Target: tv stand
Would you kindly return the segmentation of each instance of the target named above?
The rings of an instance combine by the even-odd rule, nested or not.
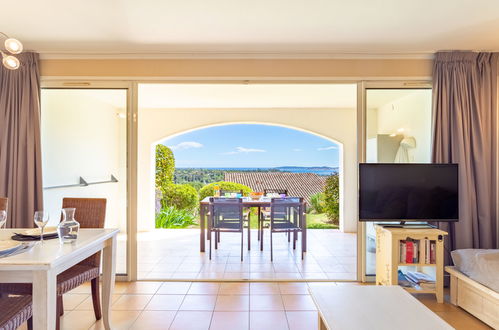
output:
[[[400,224],[379,224],[384,228],[400,228],[419,229],[430,229],[435,228],[437,227],[428,223],[408,223],[405,221],[400,221]]]

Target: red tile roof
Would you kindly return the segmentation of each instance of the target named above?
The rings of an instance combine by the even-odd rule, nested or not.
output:
[[[323,192],[326,178],[325,176],[320,176],[314,173],[301,173],[279,172],[227,172],[223,174],[225,181],[233,182],[243,184],[250,187],[253,191],[262,192],[266,189],[288,189],[288,196],[300,197],[304,198],[308,205],[310,205],[310,197],[316,193]]]

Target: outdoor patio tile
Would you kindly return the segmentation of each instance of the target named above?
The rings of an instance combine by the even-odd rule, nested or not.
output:
[[[180,294],[184,295],[188,292],[191,285],[191,282],[164,282],[161,286],[156,293],[157,294]]]
[[[291,263],[274,263],[273,266],[276,273],[285,273],[289,272],[292,273],[299,272],[299,271],[296,265]]]
[[[224,272],[200,272],[198,275],[197,279],[206,280],[219,280],[224,278]]]
[[[230,264],[230,263],[226,265],[225,272],[237,272],[242,273],[249,272],[250,270],[250,265],[248,264]]]
[[[312,299],[310,295],[282,295],[283,302],[285,307],[286,311],[291,311],[312,310],[316,310],[316,306]]]
[[[174,320],[170,327],[170,330],[207,330],[209,329],[213,313],[212,311],[179,311],[176,315]]]
[[[150,330],[157,330],[168,329],[172,323],[176,315],[176,311],[143,311],[135,321],[132,326],[130,330],[141,330],[145,329]]]
[[[171,277],[171,279],[178,279],[182,280],[186,279],[188,280],[197,279],[199,272],[174,272]]]
[[[328,279],[328,277],[326,273],[322,272],[317,272],[319,273],[301,273],[303,279],[312,280],[323,280]]]
[[[242,330],[249,330],[249,312],[220,312],[214,311],[211,323],[210,330],[235,330],[233,329]]]
[[[249,295],[218,295],[215,307],[215,311],[248,311],[250,302]]]
[[[292,330],[315,329],[319,329],[318,318],[318,313],[314,311],[287,311],[286,314],[288,322],[289,329]]]
[[[328,277],[328,279],[335,280],[356,280],[357,274],[355,273],[341,273],[337,272],[339,273],[326,273],[326,274]]]
[[[299,273],[278,273],[276,272],[275,274],[275,278],[278,279],[286,280],[303,279],[302,275]]]
[[[275,273],[261,273],[251,272],[250,275],[250,279],[267,280],[273,280],[275,277]]]
[[[249,283],[221,283],[221,284],[219,292],[220,295],[231,295],[236,294],[247,295],[251,292],[250,291]]]
[[[346,269],[340,264],[331,265],[327,264],[328,265],[321,265],[321,269],[322,268],[324,272],[329,273],[342,273],[346,272]]]
[[[165,263],[163,264],[158,264],[154,265],[150,271],[153,272],[175,272],[178,268],[181,265],[176,263],[174,264],[169,264]],[[142,270],[139,264],[139,270]]]
[[[280,294],[276,295],[252,295],[250,298],[250,311],[271,311],[284,310],[283,302]]]
[[[173,272],[149,272],[144,278],[144,279],[151,280],[151,279],[156,280],[166,280],[171,278],[173,274]],[[143,278],[138,278],[141,279]]]
[[[289,329],[285,312],[283,311],[272,311],[274,312],[269,311],[263,312],[258,311],[250,313],[250,330],[266,330],[270,329],[275,330],[287,330]]]
[[[223,279],[236,280],[246,280],[250,278],[249,273],[235,273],[225,272],[224,275]]]
[[[152,311],[174,310],[175,311],[179,309],[184,299],[185,295],[160,295],[158,294],[151,298],[151,299],[145,308],[145,310]]]
[[[203,269],[204,265],[202,264],[181,264],[176,270],[175,272],[181,272],[192,273],[194,272],[198,273]]]
[[[204,282],[193,282],[187,294],[218,294],[219,289],[220,287],[220,283]]]
[[[186,295],[179,310],[202,311],[212,311],[214,310],[217,297],[216,295]]]

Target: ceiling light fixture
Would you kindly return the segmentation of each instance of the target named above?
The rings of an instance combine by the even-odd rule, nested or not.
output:
[[[20,62],[18,58],[13,55],[19,54],[23,51],[23,47],[22,43],[18,40],[10,37],[4,33],[0,32],[0,37],[5,38],[4,45],[5,51],[0,49],[0,52],[2,56],[2,63],[7,69],[14,70],[18,69],[20,66]]]

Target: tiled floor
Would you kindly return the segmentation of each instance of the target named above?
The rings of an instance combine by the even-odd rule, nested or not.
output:
[[[265,230],[264,241],[264,250],[260,252],[256,229],[252,231],[251,242],[251,250],[247,251],[247,231],[244,232],[243,262],[240,261],[240,244],[241,236],[237,233],[221,233],[221,243],[218,250],[213,249],[212,261],[208,256],[208,244],[205,253],[199,253],[199,229],[163,229],[138,234],[138,271],[139,279],[158,280],[173,279],[180,280],[220,280],[224,279],[237,280],[287,280],[291,279],[302,280],[356,280],[356,234],[344,233],[337,230],[308,230],[308,251],[302,261],[301,256],[301,238],[298,239],[296,250],[293,250],[292,243],[288,243],[286,234],[281,233],[273,235],[274,243],[274,261],[270,262],[270,243],[268,230]]]
[[[117,282],[112,307],[113,329],[141,329],[154,330],[158,329],[183,330],[199,329],[240,330],[248,329],[255,330],[303,330],[318,329],[318,315],[314,304],[308,293],[308,287],[316,285],[357,285],[353,283],[306,283],[302,282],[268,283],[162,282]],[[92,306],[89,286],[85,285],[64,296],[65,313],[61,320],[62,329],[103,329],[102,321],[95,322]],[[447,303],[437,304],[433,295],[419,295],[417,298],[458,330],[471,330],[490,329],[478,320],[461,309]]]

